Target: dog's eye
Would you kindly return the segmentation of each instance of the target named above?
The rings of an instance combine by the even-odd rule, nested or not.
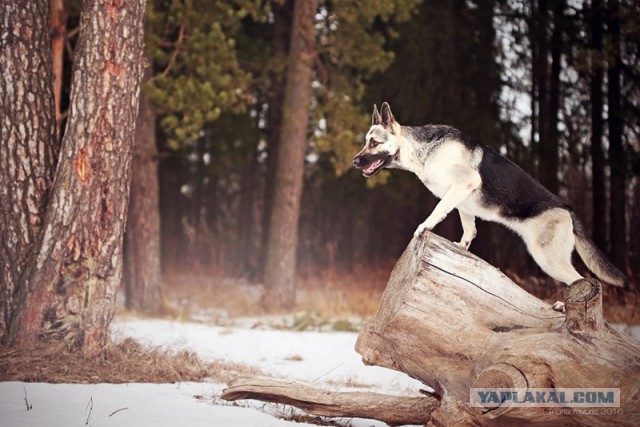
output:
[[[370,147],[373,148],[380,144],[379,142],[373,139],[371,139],[370,142]]]

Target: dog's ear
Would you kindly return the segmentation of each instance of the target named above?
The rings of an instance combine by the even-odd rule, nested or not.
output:
[[[378,111],[376,104],[375,103],[373,107],[372,122],[372,126],[374,125],[378,125],[382,123],[382,118],[379,112]]]
[[[385,128],[389,128],[392,127],[395,122],[395,119],[391,111],[389,104],[386,102],[384,102],[381,107],[381,118],[382,124]]]

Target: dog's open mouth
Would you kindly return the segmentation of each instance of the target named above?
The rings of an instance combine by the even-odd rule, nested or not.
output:
[[[387,157],[377,159],[368,165],[362,168],[363,175],[367,177],[372,176],[389,163],[390,159],[390,156],[385,156]]]

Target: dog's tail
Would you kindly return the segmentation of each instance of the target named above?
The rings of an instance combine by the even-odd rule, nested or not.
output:
[[[573,224],[573,232],[575,237],[576,249],[581,258],[589,269],[602,280],[612,285],[623,287],[628,290],[628,282],[624,274],[617,269],[588,237],[583,225],[576,216],[574,212],[570,212]]]

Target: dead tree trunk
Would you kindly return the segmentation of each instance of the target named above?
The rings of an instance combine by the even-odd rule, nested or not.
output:
[[[358,339],[356,348],[366,364],[381,366],[404,372],[434,389],[440,404],[421,402],[430,412],[429,425],[550,425],[631,426],[640,425],[640,344],[616,332],[602,320],[602,296],[600,284],[593,280],[579,280],[569,287],[565,296],[566,316],[552,310],[549,305],[524,291],[491,265],[435,234],[428,233],[412,241],[394,268],[377,313],[365,326]],[[611,411],[552,410],[542,407],[472,407],[469,402],[471,388],[507,388],[525,390],[536,388],[619,388],[621,406]],[[223,397],[248,398],[275,401],[272,396],[267,400],[260,383],[233,384]],[[280,400],[312,412],[327,405],[320,399],[315,399],[315,406],[308,405],[314,393],[305,393],[303,405],[295,399]],[[382,420],[379,409],[359,416]],[[415,411],[412,423],[424,423],[426,418]],[[280,396],[291,398],[290,390]]]
[[[432,415],[432,422],[439,425],[510,423],[564,423],[588,425],[639,425],[640,419],[640,345],[608,327],[602,319],[602,296],[599,282],[581,279],[570,286],[565,297],[567,316],[552,311],[549,305],[527,293],[492,266],[434,234],[427,234],[421,239],[414,239],[394,268],[376,316],[368,322],[359,337],[356,348],[366,363],[402,371],[432,387],[441,398],[441,405]],[[587,411],[566,411],[562,414],[541,407],[484,409],[469,407],[470,388],[620,388],[623,415],[601,413],[595,416]]]

